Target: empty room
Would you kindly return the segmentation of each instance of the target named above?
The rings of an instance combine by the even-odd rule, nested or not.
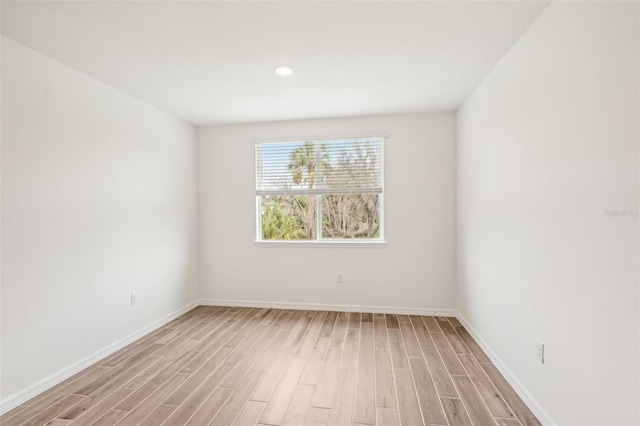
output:
[[[400,1],[51,1],[7,0],[1,1],[0,425],[102,425],[421,426],[640,425],[640,1],[623,1]]]

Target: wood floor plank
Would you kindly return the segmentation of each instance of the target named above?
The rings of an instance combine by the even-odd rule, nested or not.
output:
[[[327,311],[317,311],[306,330],[301,342],[295,355],[298,358],[308,359],[311,357],[315,343],[320,333],[324,319],[327,315]]]
[[[281,329],[285,329],[284,327],[287,323],[288,321],[294,313],[294,311],[292,310],[283,310],[279,316],[276,319],[273,324],[277,327]]]
[[[331,408],[334,392],[337,385],[342,352],[338,350],[329,350],[319,379],[314,394],[311,405],[315,407],[326,408]]]
[[[402,425],[424,425],[411,373],[409,369],[401,368],[394,368],[394,376],[396,381],[396,385],[398,400],[398,409],[400,420]]]
[[[493,364],[480,364],[486,373],[503,397],[511,409],[523,426],[539,426],[540,423],[523,401],[519,398],[517,394]]]
[[[214,331],[223,325],[226,320],[232,315],[227,313],[227,309],[222,309],[222,308],[212,314],[206,316],[201,319],[209,324],[204,328],[200,331],[192,336],[191,338],[199,341],[204,339],[208,336]]]
[[[419,345],[418,340],[412,325],[410,322],[400,322],[399,324],[405,347],[406,351],[408,357],[415,357],[422,358],[423,356],[422,352]]]
[[[385,315],[387,327],[389,329],[399,329],[399,323],[396,315],[390,314]]]
[[[290,330],[283,330],[280,326],[281,318],[285,318],[290,317],[290,314],[287,314],[285,311],[277,309],[279,310],[274,310],[277,314],[275,320],[270,324],[270,327],[265,336],[271,338],[275,337],[280,331],[287,332],[287,336],[290,332]],[[263,325],[265,324],[260,324]]]
[[[440,397],[455,398],[460,398],[456,390],[436,347],[432,345],[425,344],[421,345],[428,367],[437,390]]]
[[[164,345],[179,337],[192,327],[199,322],[199,319],[194,317],[190,317],[183,323],[182,323],[180,327],[174,329],[170,332],[160,337],[152,343]]]
[[[326,314],[321,329],[319,333],[318,338],[325,337],[331,337],[334,326],[337,319],[338,313],[339,312],[331,311]]]
[[[400,330],[399,329],[388,329],[389,341],[390,347],[390,351],[394,368],[409,368],[408,358],[406,352],[404,344]]]
[[[247,353],[251,351],[251,349],[266,333],[272,326],[266,326],[256,325],[255,327],[247,327],[231,339],[238,339],[235,343],[226,345],[225,347],[233,348],[233,350],[229,355],[227,360],[237,362],[246,357]],[[258,325],[259,318],[252,320]],[[266,339],[271,340],[268,336]]]
[[[112,426],[119,422],[122,418],[129,413],[126,411],[111,409],[93,424],[93,426]]]
[[[457,354],[471,354],[470,350],[462,340],[451,325],[448,323],[440,323],[440,326],[445,336],[449,342],[453,349]]]
[[[314,311],[307,312],[301,311],[305,313],[300,320],[296,323],[287,339],[284,344],[285,347],[297,347],[301,341],[313,319]],[[310,312],[313,315],[309,315]]]
[[[279,352],[272,365],[263,377],[263,379],[252,395],[250,400],[266,402],[269,402],[273,393],[277,387],[280,380],[293,358],[295,352],[295,348],[283,348],[282,352]]]
[[[255,426],[263,412],[267,404],[263,402],[252,401],[248,401],[242,409],[235,421],[234,420],[233,426]]]
[[[342,355],[341,367],[346,368],[356,368],[358,357],[358,351],[360,330],[358,326],[358,328],[348,328],[346,334],[344,344],[344,349]]]
[[[164,405],[160,405],[148,416],[144,420],[137,425],[140,426],[159,426],[163,424],[167,418],[169,418],[174,411],[178,408],[174,406]]]
[[[446,368],[450,375],[466,375],[466,372],[463,367],[448,341],[443,333],[430,333],[433,339],[436,347],[444,363]]]
[[[140,339],[143,341],[137,341],[118,351],[100,362],[100,365],[107,367],[113,367],[118,365],[128,359],[132,356],[140,352],[146,348],[150,345],[156,343],[151,339]]]
[[[431,316],[423,316],[422,318],[427,328],[430,333],[438,332],[442,332],[435,317]]]
[[[351,312],[349,315],[348,328],[360,328],[361,317],[362,315],[361,313]]]
[[[398,411],[396,408],[388,408],[376,407],[377,419],[377,426],[400,426],[400,423]]]
[[[218,370],[223,363],[230,370],[236,363],[225,363],[227,357],[233,351],[229,348],[222,348],[208,360],[186,380],[164,401],[164,404],[169,405],[179,406],[199,387],[208,380],[212,380],[211,377],[215,374],[219,379],[221,374]]]
[[[469,377],[479,393],[493,417],[509,418],[516,419],[510,408],[484,371],[473,355],[458,355]]]
[[[397,408],[395,387],[390,352],[385,350],[375,350],[375,366],[376,406],[383,408]]]
[[[9,410],[0,416],[0,424],[3,422],[7,421],[7,420],[28,407],[27,405],[19,405]]]
[[[182,357],[159,372],[127,398],[120,403],[114,408],[129,411],[133,410],[138,404],[154,392],[182,368],[185,363],[192,359],[194,353],[185,353]]]
[[[410,319],[408,315],[400,314],[397,315],[398,321],[399,323],[406,322],[404,323],[409,323],[410,321]]]
[[[329,420],[329,425],[350,425],[352,421],[354,402],[354,394],[356,383],[356,373],[355,369],[349,368],[340,368],[338,375],[338,381],[331,409]]]
[[[165,344],[157,351],[154,353],[157,355],[164,356],[168,354],[174,350],[184,345],[185,342],[189,340],[203,330],[207,329],[210,325],[210,323],[206,321],[199,321],[193,326],[180,335],[180,336]]]
[[[282,419],[281,426],[299,426],[304,424],[314,391],[315,391],[315,386],[311,385],[297,384],[294,393]]]
[[[313,407],[313,406],[308,409],[306,420],[305,421],[304,426],[327,426],[328,424],[331,410],[327,408]]]
[[[66,426],[72,424],[72,421],[68,420],[58,419],[59,418],[55,418],[44,424],[44,426]]]
[[[445,411],[446,416],[448,421],[451,426],[474,426],[470,419],[463,404],[461,400],[456,398],[442,398],[441,401]]]
[[[92,367],[57,385],[48,391],[27,401],[28,409],[19,411],[9,418],[11,424],[21,424],[32,417],[71,394],[74,390],[87,384],[110,371],[111,367],[98,366],[92,366]]]
[[[226,402],[234,391],[233,389],[229,388],[218,387],[213,392],[205,401],[189,420],[184,424],[196,426],[209,424],[216,415],[220,412],[223,407],[226,407]],[[236,414],[238,412],[234,413],[234,418]],[[232,423],[234,419],[231,420]]]
[[[473,424],[486,425],[495,425],[493,418],[470,380],[468,376],[451,376],[458,391],[470,418]]]
[[[457,333],[472,353],[480,363],[491,363],[491,361],[480,347],[470,335],[467,330],[462,327],[454,327]]]
[[[300,310],[295,310],[289,318],[282,324],[281,328],[285,330],[289,330],[293,331],[296,326],[300,320],[304,317],[306,311]]]
[[[230,328],[230,331],[235,332],[239,332],[245,328],[249,326],[253,326],[258,325],[261,320],[256,321],[252,321],[259,313],[265,310],[258,308],[242,308],[238,313],[240,319]]]
[[[410,318],[412,324],[417,337],[418,342],[425,344],[433,344],[430,334],[425,323],[423,322],[422,317],[415,315],[411,315]]]
[[[367,323],[365,322],[372,323],[373,321],[373,314],[371,313],[362,313],[361,320],[362,323]]]
[[[65,411],[63,414],[56,416],[62,419],[75,420],[82,416],[89,410],[95,413],[92,408],[111,395],[115,391],[127,382],[129,378],[126,371],[114,377],[103,385],[99,387],[72,407]],[[143,358],[131,368],[132,374],[136,374],[136,372],[145,369],[147,364],[149,364],[156,361],[149,358]],[[134,391],[130,389],[126,389],[126,395],[114,402],[106,408],[112,408],[129,394]],[[94,421],[102,416],[98,415]]]
[[[254,317],[261,320],[267,317],[273,310],[274,309],[268,308],[262,308],[261,311]]]
[[[339,312],[337,317],[333,331],[329,342],[329,346],[328,350],[342,350],[344,344],[344,340],[346,333],[349,313],[345,312]]]
[[[222,347],[227,348],[235,349],[245,347],[248,345],[253,343],[252,341],[255,337],[263,334],[270,326],[259,326],[260,319],[253,318],[249,320],[249,321],[245,327],[244,327]]]
[[[39,426],[51,420],[59,414],[80,401],[85,398],[83,396],[71,394],[58,400],[54,403],[34,416],[30,418],[22,424],[26,426]],[[14,419],[8,420],[13,423]]]
[[[362,322],[361,325],[360,332],[358,356],[361,358],[366,357],[373,358],[374,354],[374,343],[373,328],[373,324],[370,320],[370,322]]]
[[[448,317],[448,320],[449,322],[453,327],[462,326],[462,325],[459,320],[455,317]]]
[[[205,351],[213,345],[214,348],[219,348],[218,341],[223,334],[228,333],[231,337],[236,335],[236,332],[230,331],[231,327],[241,320],[233,317],[238,313],[227,313],[220,319],[220,323],[217,322],[213,324],[209,333],[197,341],[199,342],[194,346],[193,350],[199,352]],[[225,343],[230,339],[225,339]]]
[[[136,374],[127,373],[129,376],[134,376],[122,386],[125,388],[136,389],[143,384],[160,371],[165,368],[169,365],[175,361],[173,360],[167,360],[163,357],[154,355],[150,355],[149,358],[151,359],[155,359],[155,362],[152,362],[147,368]]]
[[[356,389],[354,407],[353,421],[357,423],[375,425],[376,423],[376,413],[375,409],[376,405],[375,390],[375,370],[374,359],[370,357],[364,357],[359,359],[357,367]],[[363,327],[366,324],[362,323]]]
[[[431,425],[447,425],[446,418],[440,403],[438,394],[432,379],[431,375],[423,358],[410,358],[409,361],[411,366],[411,370],[414,380],[421,412],[425,423]]]
[[[282,312],[278,309],[272,309],[263,317],[260,323],[260,325],[271,325]]]
[[[73,424],[79,426],[87,426],[91,425],[102,417],[104,413],[109,410],[134,391],[131,389],[127,389],[121,388],[116,390],[101,401],[87,409],[73,421]]]
[[[102,387],[122,374],[123,372],[128,370],[144,360],[148,363],[147,368],[150,364],[148,360],[147,356],[152,354],[157,350],[163,346],[159,344],[153,344],[116,366],[111,368],[108,372],[98,377],[89,383],[73,391],[74,394],[79,395],[90,395]]]
[[[301,384],[317,385],[321,376],[323,370],[325,366],[324,356],[321,358],[319,353],[314,353],[311,358],[308,359],[304,370],[300,380]],[[322,338],[326,344],[325,346],[328,346],[328,338]]]
[[[156,388],[146,397],[142,393],[136,397],[132,395],[131,399],[127,401],[123,401],[120,405],[131,409],[128,411],[124,411],[126,414],[120,423],[122,425],[137,424],[150,414],[172,393],[190,376],[183,373],[177,373]]]
[[[168,424],[185,424],[191,417],[198,410],[233,367],[236,364],[232,362],[224,362],[215,369],[213,373],[204,380],[199,387],[194,390],[186,399],[180,398],[184,400],[173,414],[167,420]],[[172,394],[166,401],[172,401]]]
[[[216,332],[216,338],[205,347],[199,351],[197,351],[198,345],[194,346],[195,355],[189,362],[185,364],[181,370],[181,372],[191,374],[200,368],[209,359],[218,352],[222,350],[229,352],[231,352],[231,348],[224,348],[224,344],[234,337],[238,334],[230,331],[220,330],[218,335]]]
[[[264,336],[265,339],[271,338],[271,341],[266,349],[251,368],[254,369],[264,371],[268,371],[275,359],[283,348],[284,343],[291,332],[288,330],[279,330],[276,334],[271,337],[270,329]]]
[[[373,321],[374,327],[374,346],[376,350],[389,350],[388,338],[386,324],[384,317],[374,317]]]
[[[220,385],[224,387],[234,388],[238,386],[242,379],[249,371],[260,356],[270,343],[272,339],[262,338],[257,341],[255,345],[250,348],[245,352],[245,356],[237,362],[233,369]]]
[[[337,319],[337,312],[328,312],[326,316],[311,353],[306,364],[305,370],[301,377],[300,383],[305,384],[317,385],[321,374],[324,368],[325,360],[331,337],[334,326]]]
[[[497,426],[519,426],[522,424],[516,419],[515,419],[495,418],[494,419],[496,422]]]
[[[277,387],[267,405],[260,419],[260,422],[273,425],[277,425],[281,424],[284,415],[305,365],[305,360],[294,358],[283,375]]]
[[[212,425],[232,425],[238,414],[247,402],[265,373],[264,371],[256,370],[251,370],[237,386],[224,405],[210,423]],[[203,423],[201,422],[194,422],[193,425],[196,426]]]

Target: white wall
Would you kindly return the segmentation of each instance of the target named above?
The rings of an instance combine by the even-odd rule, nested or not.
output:
[[[458,311],[554,421],[563,425],[638,425],[639,396],[639,253],[637,217],[605,217],[605,209],[638,209],[639,131],[638,2],[553,2],[464,104],[458,115]],[[546,343],[546,362],[543,366],[536,361],[536,338]]]
[[[195,133],[193,127],[98,82],[7,38],[2,37],[2,371],[1,384],[2,400],[9,400],[28,387],[198,299],[197,279]],[[129,294],[131,290],[139,291],[139,305],[129,306]]]
[[[198,128],[198,163],[201,296],[210,299],[415,308],[426,309],[454,309],[455,294],[455,113],[440,113],[333,119]],[[385,143],[385,234],[388,245],[382,249],[344,248],[301,248],[259,247],[254,245],[255,229],[254,140],[264,138],[295,138],[361,134],[382,131],[391,135]],[[344,274],[344,284],[335,284],[337,272]]]

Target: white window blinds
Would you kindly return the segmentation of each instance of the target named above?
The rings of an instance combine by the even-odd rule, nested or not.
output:
[[[358,138],[348,139],[316,140],[292,142],[258,143],[255,148],[256,164],[256,196],[311,194],[342,194],[383,193],[383,138]]]

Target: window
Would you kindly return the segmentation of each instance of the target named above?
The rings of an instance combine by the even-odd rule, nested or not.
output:
[[[328,139],[288,142],[257,143],[255,151],[256,173],[257,227],[257,241],[375,242],[383,242],[383,137],[371,138],[343,139]]]

